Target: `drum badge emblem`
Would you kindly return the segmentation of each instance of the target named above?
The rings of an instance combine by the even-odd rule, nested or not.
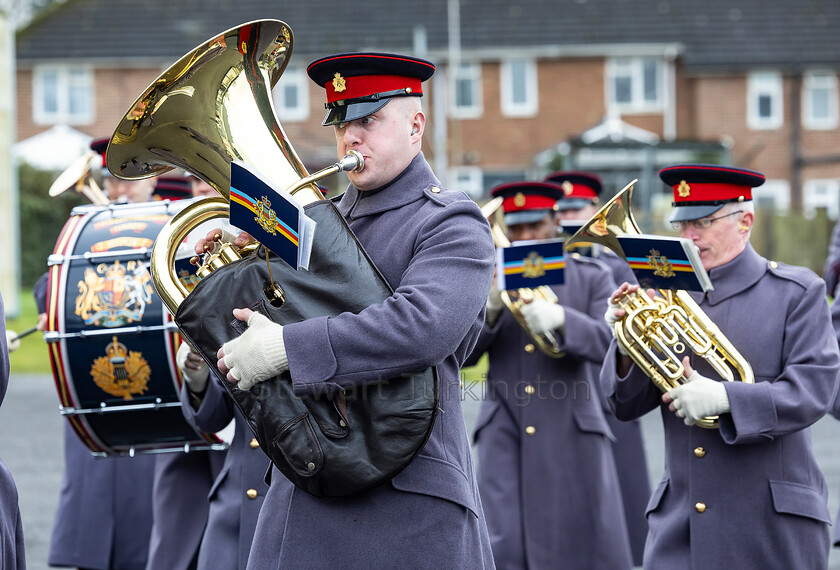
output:
[[[545,275],[546,271],[544,265],[544,258],[540,255],[533,251],[523,260],[523,278],[537,278]]]
[[[150,274],[142,262],[131,260],[124,265],[118,260],[112,264],[100,263],[95,270],[89,267],[85,271],[84,280],[78,282],[79,293],[76,300],[75,313],[83,319],[86,325],[93,325],[107,327],[119,327],[142,320],[146,305],[152,301],[153,291]]]
[[[662,277],[674,277],[675,273],[673,270],[673,266],[666,256],[660,254],[659,250],[653,249],[649,251],[648,262],[654,269],[654,275]]]
[[[113,336],[112,341],[106,348],[106,356],[97,357],[92,365],[91,374],[96,385],[108,394],[128,400],[133,400],[133,395],[142,394],[148,390],[148,382],[150,375],[150,367],[140,352],[128,350],[124,344],[118,342],[117,336]]]
[[[263,196],[256,204],[256,209],[257,217],[254,218],[264,230],[272,235],[276,235],[277,231],[277,217],[275,212],[270,208],[271,203],[267,197]]]

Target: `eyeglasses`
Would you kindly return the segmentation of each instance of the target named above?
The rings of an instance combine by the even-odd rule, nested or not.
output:
[[[671,225],[674,230],[681,231],[686,229],[690,225],[696,229],[701,230],[709,229],[715,221],[723,219],[743,212],[741,209],[715,218],[703,218],[695,220],[674,222],[671,222]]]

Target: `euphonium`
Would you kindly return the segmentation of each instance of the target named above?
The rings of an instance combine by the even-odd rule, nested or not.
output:
[[[108,168],[120,178],[135,179],[157,175],[180,166],[211,184],[222,196],[197,201],[174,216],[158,235],[152,251],[151,272],[155,289],[170,311],[184,338],[222,379],[215,354],[219,347],[242,334],[244,325],[230,317],[234,308],[249,307],[282,326],[311,319],[360,312],[375,303],[382,303],[394,293],[332,202],[324,199],[315,181],[343,170],[361,170],[364,164],[361,154],[352,152],[330,167],[309,176],[275,118],[270,92],[286,66],[294,43],[290,27],[278,20],[258,20],[224,31],[184,56],[151,84],[126,113],[112,137],[106,154]],[[225,380],[222,385],[246,420],[262,450],[292,483],[315,496],[344,496],[364,491],[393,477],[415,457],[429,437],[437,413],[440,390],[435,367],[397,377],[371,377],[366,383],[377,383],[377,389],[360,395],[336,388],[327,388],[323,394],[302,396],[295,394],[288,371],[245,390]],[[242,252],[225,243],[196,272],[200,279],[190,293],[175,275],[174,258],[183,239],[202,222],[228,216],[231,161],[240,160],[254,166],[269,183],[290,193],[316,225],[308,270],[296,270],[261,247]],[[324,345],[313,337],[313,350]]]
[[[686,291],[659,290],[660,295],[652,299],[642,290],[626,296],[618,305],[627,312],[625,316],[615,323],[616,342],[650,378],[664,394],[684,382],[682,359],[687,349],[704,359],[725,381],[735,381],[736,372],[741,382],[754,383],[754,377],[751,366],[702,310]],[[586,244],[597,243],[609,248],[626,260],[626,256],[617,238],[621,236],[641,234],[630,210],[630,201],[636,180],[634,180],[608,202],[577,232],[566,243],[566,249],[571,250]],[[718,415],[700,419],[696,425],[706,428],[718,428]]]
[[[84,195],[93,205],[108,205],[110,201],[91,175],[94,165],[101,162],[100,154],[92,150],[88,150],[83,156],[76,160],[62,172],[49,188],[49,196],[56,197],[71,189]]]
[[[554,358],[560,358],[566,355],[560,350],[558,342],[553,333],[549,331],[541,334],[536,334],[529,329],[521,313],[522,306],[536,299],[554,303],[558,302],[557,297],[551,288],[544,285],[532,289],[526,288],[501,291],[501,298],[506,307],[510,310],[517,321],[533,339],[542,352]],[[500,225],[494,221],[491,228],[495,247],[509,247],[511,243]],[[489,221],[494,215],[504,200],[500,196],[492,199],[482,207],[482,212]]]

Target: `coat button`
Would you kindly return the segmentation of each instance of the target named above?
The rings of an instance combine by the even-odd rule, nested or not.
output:
[[[246,496],[250,499],[252,500],[257,498],[258,494],[257,490],[253,489],[248,489],[246,492]]]
[[[347,424],[346,423],[343,419],[340,419],[339,422],[340,427],[345,428]]]
[[[527,426],[525,430],[526,434],[530,435],[534,435],[536,431],[536,430],[534,426]]]
[[[703,502],[699,502],[695,504],[695,508],[698,513],[702,513],[706,510],[706,506]]]
[[[436,186],[432,186],[430,190],[433,193],[438,193],[441,191],[440,188]]]
[[[252,438],[252,439],[249,444],[252,449],[255,449],[259,447],[259,444],[256,438]]]
[[[535,351],[535,347],[534,345],[529,343],[530,344],[525,345],[524,350],[529,354],[534,352]]]
[[[527,385],[525,388],[525,392],[530,395],[535,393],[535,388],[531,385]]]
[[[705,456],[706,452],[703,447],[699,447],[695,448],[694,453],[697,458],[702,458]]]
[[[769,266],[773,269],[777,269],[778,267],[778,263],[775,261],[771,261],[769,264]]]
[[[313,462],[309,462],[306,466],[309,471],[314,471],[316,467],[316,466]]]

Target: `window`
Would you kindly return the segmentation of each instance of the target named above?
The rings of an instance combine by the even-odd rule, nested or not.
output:
[[[39,125],[59,124],[80,125],[93,123],[95,110],[93,70],[85,66],[39,66],[34,69],[33,80],[33,120]]]
[[[779,213],[785,213],[789,211],[790,203],[790,187],[788,181],[781,179],[768,179],[765,183],[760,186],[752,189],[753,200],[756,210],[769,209]]]
[[[837,75],[832,72],[814,72],[806,73],[803,82],[803,108],[802,113],[804,128],[819,130],[828,130],[838,128],[838,96]]]
[[[501,103],[503,115],[514,117],[523,117],[536,115],[538,107],[537,72],[536,63],[532,60],[512,60],[501,62]]]
[[[815,216],[817,208],[825,208],[829,219],[837,220],[840,210],[840,180],[811,180],[805,182],[803,186],[803,214],[807,219],[811,219]]]
[[[302,68],[287,68],[273,89],[272,93],[277,117],[280,122],[306,121],[309,115],[308,77]]]
[[[455,72],[451,85],[451,102],[450,115],[454,118],[477,118],[481,116],[482,112],[481,87],[481,66],[477,63],[464,63],[459,66]]]
[[[477,167],[455,167],[450,169],[448,178],[450,182],[446,185],[455,190],[461,190],[474,199],[478,199],[484,196],[483,179],[483,174],[481,169]]]
[[[607,61],[607,106],[623,113],[639,113],[660,111],[663,107],[662,82],[662,72],[663,66],[661,60],[654,58],[612,58]]]
[[[756,130],[777,129],[781,127],[784,119],[783,112],[783,98],[782,75],[777,72],[755,72],[748,75],[747,98],[747,118],[749,127]]]

